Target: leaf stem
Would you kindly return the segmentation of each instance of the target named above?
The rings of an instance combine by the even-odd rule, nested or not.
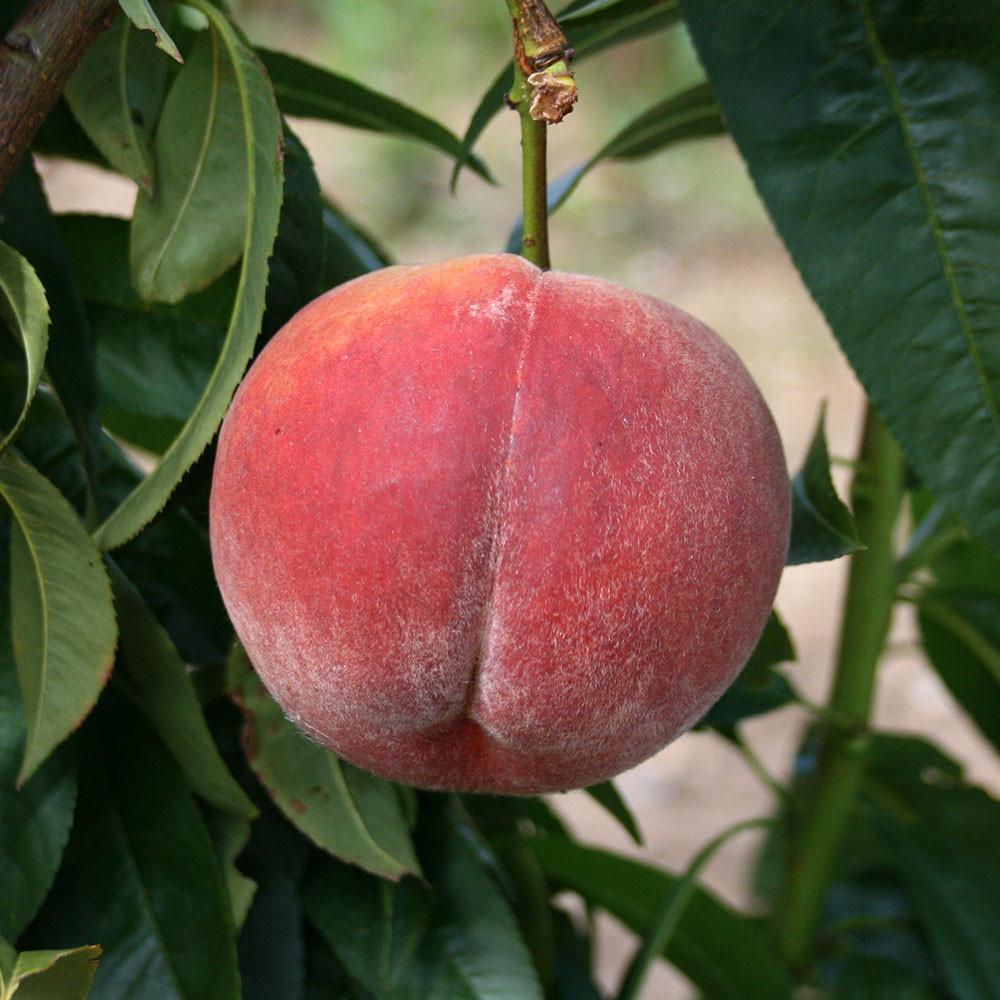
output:
[[[814,941],[826,894],[862,776],[870,743],[868,728],[878,666],[890,624],[895,592],[895,572],[893,534],[902,501],[904,461],[898,445],[869,403],[866,411],[858,464],[852,487],[852,503],[859,536],[867,548],[852,555],[843,612],[834,682],[827,709],[838,724],[826,723],[815,776],[801,806],[801,825],[793,832],[785,881],[774,914],[774,933],[786,957],[796,966],[805,963]]]

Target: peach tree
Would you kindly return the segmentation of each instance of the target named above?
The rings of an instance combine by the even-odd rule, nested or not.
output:
[[[924,656],[988,744],[1000,749],[1000,142],[1000,3],[945,0],[730,0],[573,0],[550,21],[543,3],[510,0],[517,46],[497,39],[497,68],[461,137],[407,103],[295,55],[252,45],[223,4],[134,0],[0,0],[0,833],[0,997],[203,1000],[452,997],[468,1000],[596,1000],[593,913],[608,913],[635,934],[635,953],[614,993],[621,1000],[640,997],[653,961],[671,962],[705,998],[991,998],[1000,991],[1000,873],[995,858],[1000,806],[932,741],[871,726],[872,703],[890,624],[899,606],[915,608]],[[298,732],[251,670],[219,595],[209,548],[209,499],[218,430],[248,364],[286,322],[320,294],[389,265],[390,253],[324,195],[294,122],[312,118],[401,137],[433,149],[463,172],[493,181],[476,145],[511,93],[522,115],[525,204],[510,245],[543,266],[546,219],[604,159],[635,160],[705,136],[730,134],[782,239],[868,396],[848,505],[834,491],[822,418],[803,466],[794,476],[788,565],[847,558],[847,592],[827,605],[840,630],[829,700],[813,706],[787,785],[763,775],[774,794],[774,812],[725,830],[678,872],[581,843],[545,798],[420,791],[358,769]],[[678,93],[648,93],[648,107],[571,172],[547,184],[543,125],[527,114],[526,71],[546,72],[557,104],[575,66],[634,38],[688,30],[705,80]],[[739,678],[697,725],[744,749],[743,722],[797,701],[794,638],[773,612]],[[133,180],[138,192],[130,220],[51,211],[35,157],[92,163]],[[766,831],[753,879],[761,905],[746,912],[721,901],[699,878],[718,848],[749,829]],[[642,832],[612,780],[586,789],[641,846]]]

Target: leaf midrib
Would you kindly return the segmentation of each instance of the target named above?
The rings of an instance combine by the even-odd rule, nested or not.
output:
[[[1000,404],[993,395],[980,353],[975,333],[969,320],[964,300],[946,242],[944,232],[934,201],[892,64],[878,31],[871,7],[871,0],[861,0],[860,7],[868,40],[880,70],[902,134],[904,146],[925,208],[935,247],[957,316],[968,347],[968,352],[997,437],[1000,438]]]
[[[398,876],[411,870],[409,866],[389,853],[383,846],[376,841],[368,828],[348,787],[340,761],[331,752],[328,757],[334,784],[339,792],[352,826],[374,855],[381,858],[391,866],[391,871]]]
[[[151,271],[151,284],[155,286],[157,276],[168,249],[186,217],[196,189],[200,184],[212,139],[215,132],[220,88],[220,58],[218,32],[213,30],[210,34],[212,49],[212,83],[207,118],[207,124],[191,178],[169,231],[162,242]]]

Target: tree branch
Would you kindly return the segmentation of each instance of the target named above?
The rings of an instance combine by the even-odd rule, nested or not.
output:
[[[0,193],[29,147],[37,131],[57,101],[67,81],[86,50],[112,22],[119,8],[116,0],[32,0],[0,43]]]

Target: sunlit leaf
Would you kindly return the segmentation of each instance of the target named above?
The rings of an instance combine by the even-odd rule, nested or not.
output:
[[[109,582],[98,553],[75,512],[50,482],[9,449],[0,454],[0,494],[13,513],[11,545],[11,590],[13,650],[26,713],[27,731],[24,759],[17,782],[24,784],[57,745],[73,732],[93,706],[110,672],[117,634]]]
[[[161,58],[152,58],[151,39],[139,32],[128,18],[118,17],[87,51],[67,84],[64,95],[74,115],[88,136],[111,165],[136,182],[149,195],[153,195],[155,178],[151,145],[153,132],[159,116],[166,82],[167,62]]]
[[[149,30],[154,34],[157,46],[178,62],[184,62],[174,41],[166,31],[158,17],[150,0],[119,0],[122,9],[135,26],[140,29]]]
[[[0,427],[0,452],[15,437],[25,417],[40,380],[48,343],[48,307],[43,287],[30,264],[17,251],[0,242],[0,319],[6,322],[11,332],[21,343],[24,354],[26,371],[24,403],[14,424],[6,433]]]
[[[399,800],[391,783],[363,772],[342,761],[326,749],[306,739],[285,717],[252,670],[245,672],[233,696],[245,714],[243,742],[250,765],[286,817],[318,846],[334,855],[382,876],[393,878],[419,870]]]
[[[102,950],[99,945],[89,945],[67,950],[29,951],[18,954],[9,973],[0,968],[0,999],[10,1000],[16,996],[16,1000],[84,1000],[89,994],[98,966]]]
[[[217,9],[206,3],[202,7],[214,27],[213,36],[226,53],[226,60],[239,100],[239,119],[229,124],[236,129],[230,140],[245,158],[244,212],[243,251],[235,301],[222,352],[195,410],[156,468],[97,530],[94,537],[103,550],[114,548],[133,536],[157,514],[183,474],[199,456],[221,423],[226,407],[251,356],[264,308],[267,262],[277,230],[281,196],[280,125],[273,96],[261,69],[240,35]],[[206,221],[200,218],[198,232]]]

